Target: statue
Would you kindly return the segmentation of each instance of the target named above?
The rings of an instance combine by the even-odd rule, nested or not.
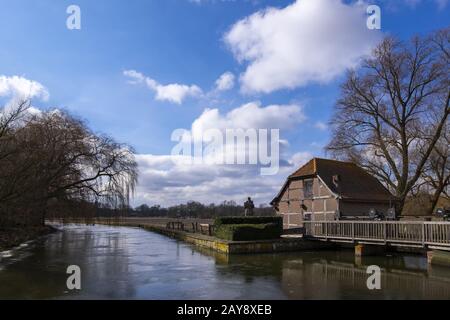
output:
[[[245,214],[245,216],[253,216],[253,210],[255,207],[253,202],[251,198],[249,196],[248,199],[244,204]]]

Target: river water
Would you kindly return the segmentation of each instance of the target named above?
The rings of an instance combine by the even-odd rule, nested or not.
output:
[[[392,255],[383,257],[355,259],[352,250],[250,255],[237,255],[229,256],[200,249],[176,240],[137,228],[71,225],[62,227],[60,231],[9,252],[3,252],[0,257],[0,299],[450,299],[450,268],[427,267],[426,257],[414,255]],[[68,291],[66,284],[67,276],[66,271],[69,264],[81,267],[81,290]],[[368,265],[378,265],[382,269],[380,290],[368,290],[366,283],[368,276],[366,270]]]

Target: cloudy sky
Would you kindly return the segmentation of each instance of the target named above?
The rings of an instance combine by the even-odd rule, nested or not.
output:
[[[371,1],[317,0],[102,0],[0,0],[0,98],[3,105],[18,97],[31,97],[34,106],[42,109],[63,108],[86,120],[94,131],[109,134],[119,141],[128,143],[136,148],[140,171],[140,182],[133,204],[142,203],[168,205],[194,200],[208,203],[226,200],[244,201],[246,196],[254,197],[257,203],[268,203],[277,192],[286,176],[313,156],[324,156],[323,148],[330,136],[328,125],[345,71],[349,68],[357,68],[360,61],[385,35],[394,35],[402,39],[448,26],[450,21],[450,0],[375,0]],[[188,164],[170,154],[176,143],[171,138],[173,131],[180,128],[194,132],[200,128],[215,128],[223,131],[229,128],[280,129],[280,169],[276,175],[262,176],[257,165]],[[366,26],[367,15],[366,10],[369,3],[381,6],[382,21],[381,30],[369,30]],[[66,28],[67,6],[77,4],[81,10],[81,30],[70,30]]]

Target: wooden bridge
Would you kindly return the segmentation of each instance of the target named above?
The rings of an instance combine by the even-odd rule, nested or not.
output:
[[[401,221],[304,221],[304,236],[313,239],[338,242],[344,242],[366,244],[388,245],[445,250],[450,251],[450,222],[423,222]]]

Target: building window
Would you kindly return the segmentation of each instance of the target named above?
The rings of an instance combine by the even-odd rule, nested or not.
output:
[[[305,199],[309,199],[313,198],[313,180],[304,180],[303,184],[304,188],[304,197]]]

